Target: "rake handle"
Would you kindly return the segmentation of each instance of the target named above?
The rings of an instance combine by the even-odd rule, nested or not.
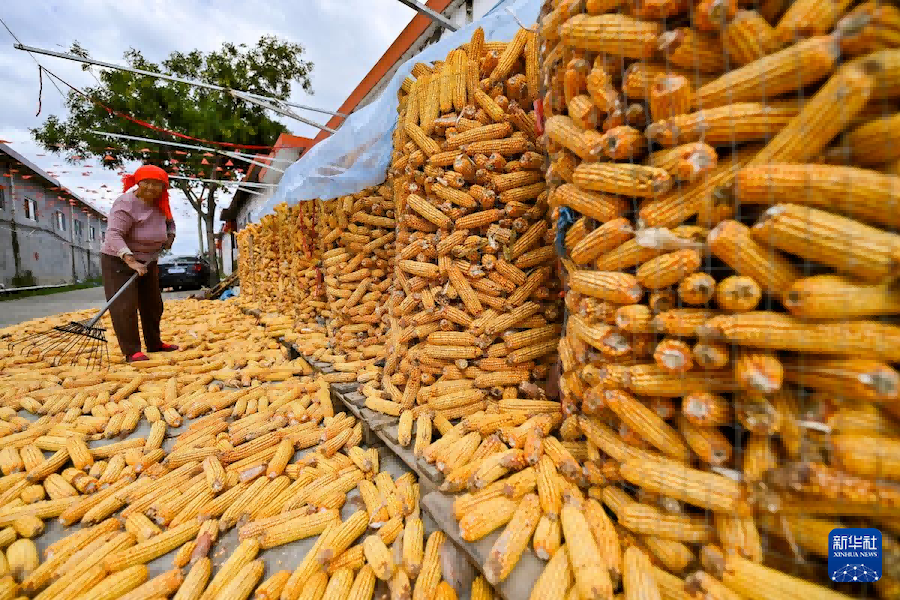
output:
[[[112,296],[95,316],[87,323],[87,327],[94,327],[95,325],[102,317],[106,313],[110,307],[119,297],[140,275],[136,271],[123,286]],[[156,260],[157,257],[144,264],[149,264]]]
[[[106,313],[110,307],[140,275],[136,271],[125,284],[112,296],[95,316],[87,323],[87,327],[94,327],[95,325],[102,317]]]

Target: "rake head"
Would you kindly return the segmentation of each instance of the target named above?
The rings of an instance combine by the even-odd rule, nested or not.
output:
[[[68,363],[83,366],[93,370],[103,369],[104,361],[108,367],[109,361],[105,328],[88,325],[86,321],[80,322],[72,322],[64,325],[56,326],[49,330],[33,334],[17,342],[9,343],[8,348],[26,356],[36,356],[41,360],[49,360],[53,366],[57,366]]]

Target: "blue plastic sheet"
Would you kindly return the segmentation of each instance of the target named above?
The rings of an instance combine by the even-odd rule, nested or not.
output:
[[[259,209],[252,214],[252,222],[274,211],[274,207],[284,202],[292,205],[317,198],[328,199],[355,193],[367,187],[384,183],[392,152],[392,135],[398,120],[398,104],[397,91],[416,63],[443,60],[450,51],[469,41],[476,27],[484,28],[486,41],[510,41],[520,27],[516,19],[529,26],[536,22],[542,0],[502,0],[481,19],[445,36],[438,42],[427,47],[419,54],[400,66],[388,85],[374,102],[350,115],[336,133],[317,144],[305,155],[286,170],[273,196]]]

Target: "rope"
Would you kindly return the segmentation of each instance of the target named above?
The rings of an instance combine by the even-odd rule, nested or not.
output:
[[[43,67],[38,64],[39,80],[38,106],[37,108],[36,117],[40,115],[42,107],[42,98],[43,80],[42,75],[43,71]]]

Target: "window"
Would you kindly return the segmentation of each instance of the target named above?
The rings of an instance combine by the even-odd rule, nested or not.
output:
[[[5,210],[5,189],[1,187],[0,188],[0,211]]]
[[[89,231],[89,240],[93,241],[96,240],[96,227],[94,226],[90,226]]]
[[[65,214],[61,211],[56,211],[56,228],[60,231],[66,232],[67,227]]]
[[[35,200],[29,198],[25,198],[24,203],[24,210],[25,218],[32,221],[37,222],[38,218],[37,213],[37,208]]]
[[[81,221],[77,219],[73,219],[73,230],[74,234],[77,238],[81,238],[83,234],[83,230]]]
[[[106,232],[104,229],[102,232],[101,230],[101,242],[105,242]]]

